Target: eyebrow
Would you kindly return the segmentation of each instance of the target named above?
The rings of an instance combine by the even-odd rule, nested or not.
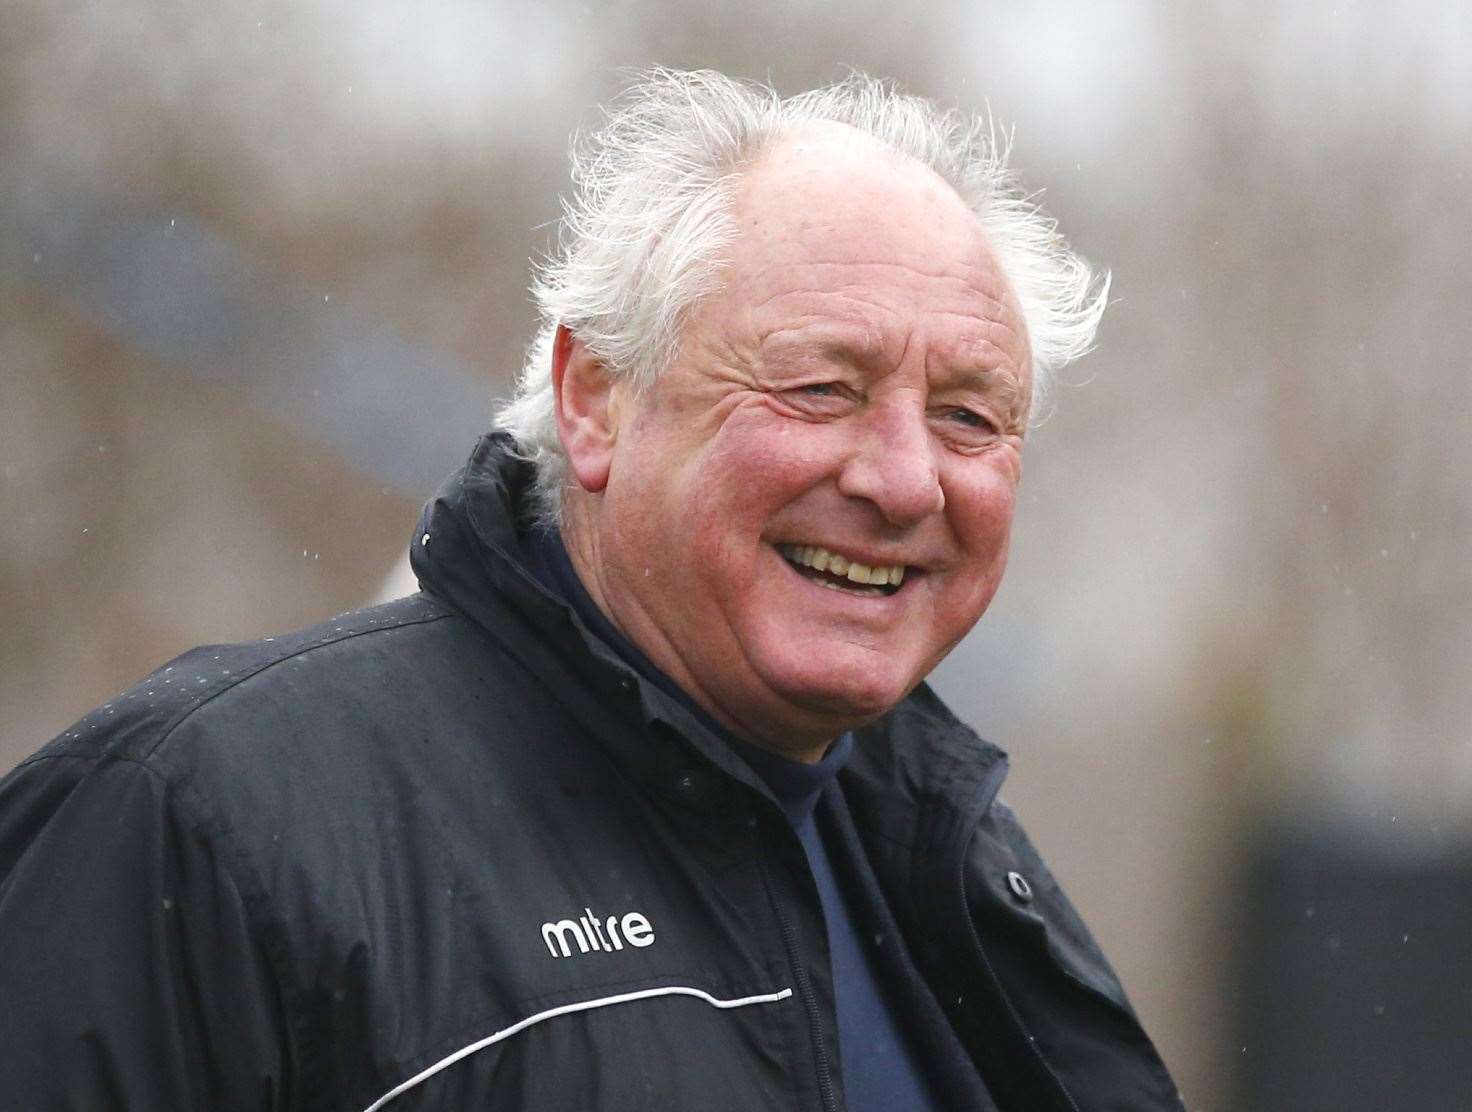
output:
[[[848,323],[837,323],[830,320],[821,323],[801,324],[772,331],[761,338],[761,347],[772,347],[779,353],[785,354],[795,349],[806,349],[827,357],[833,357],[861,366],[884,363],[884,340],[881,330]]]
[[[1028,393],[1023,387],[1020,378],[1008,372],[997,370],[979,372],[983,382],[982,390],[1002,399],[1009,414],[1020,414],[1026,410],[1028,402]]]
[[[939,385],[979,388],[987,392],[1017,395],[1022,392],[1020,377],[1008,367],[962,366],[950,365],[939,377]]]
[[[1008,363],[997,367],[953,367],[941,376],[935,388],[943,392],[947,390],[969,392],[982,395],[998,406],[1009,427],[1024,424],[1030,407],[1030,390],[1024,387],[1022,378]]]
[[[761,338],[761,346],[773,351],[778,359],[791,358],[794,354],[815,356],[820,359],[835,359],[862,369],[888,366],[891,362],[882,329],[826,319],[821,322],[804,323],[774,330]],[[958,345],[962,350],[942,365],[938,384],[945,387],[969,388],[1004,397],[1011,409],[1024,409],[1026,396],[1019,370],[998,346],[985,339],[975,338]],[[927,376],[933,372],[927,365]]]

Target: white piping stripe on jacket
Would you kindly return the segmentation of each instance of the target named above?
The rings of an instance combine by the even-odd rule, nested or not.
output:
[[[395,1087],[366,1108],[364,1112],[375,1112],[401,1094],[462,1059],[486,1047],[503,1040],[537,1023],[557,1016],[666,995],[694,996],[717,1008],[728,1009],[757,1004],[777,1002],[792,997],[792,989],[728,1000],[719,999],[700,989],[684,986],[670,986],[637,991],[568,1004],[537,1013],[458,1050]]]

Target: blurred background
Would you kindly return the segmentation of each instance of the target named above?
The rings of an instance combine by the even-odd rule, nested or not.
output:
[[[579,4],[514,0],[224,2],[10,0],[0,23],[0,772],[151,668],[196,643],[265,636],[413,587],[396,570],[419,507],[485,428],[533,333],[527,259],[547,250],[566,177],[566,141],[622,83],[618,66],[712,66],[793,92],[861,68],[1015,126],[1015,162],[1080,251],[1113,271],[1115,295],[1095,352],[1072,373],[1031,443],[1010,575],[991,612],[935,677],[942,694],[1014,759],[1007,792],[1113,958],[1193,1110],[1468,1110],[1472,1100],[1472,367],[1472,8],[1449,3],[1367,4],[797,2]]]

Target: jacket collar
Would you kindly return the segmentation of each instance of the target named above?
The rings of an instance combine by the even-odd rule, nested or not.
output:
[[[737,781],[771,799],[769,788],[690,708],[644,676],[584,623],[574,608],[538,581],[526,563],[533,465],[516,455],[508,435],[501,431],[479,439],[467,463],[452,475],[425,507],[411,545],[411,564],[423,588],[449,603],[540,676],[573,674],[584,682],[555,693],[601,738],[611,711],[629,720],[641,736],[664,739],[654,744],[617,744],[621,764],[690,802],[706,808],[719,793],[692,768],[687,746],[728,780]],[[923,683],[890,714],[856,733],[855,755],[839,777],[857,822],[885,829],[917,849],[939,849],[964,836],[992,800],[1006,772],[1007,758],[958,720]]]
[[[538,677],[546,678],[551,693],[629,773],[675,804],[719,814],[733,780],[771,798],[764,784],[689,708],[643,676],[583,622],[574,608],[541,583],[528,566],[526,545],[533,526],[529,494],[534,476],[532,464],[515,454],[509,435],[498,431],[479,439],[465,465],[449,477],[423,511],[411,545],[410,562],[422,588],[451,605]],[[620,721],[626,729],[609,728]]]

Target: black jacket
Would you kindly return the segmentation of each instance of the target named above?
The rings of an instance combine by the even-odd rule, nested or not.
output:
[[[248,1109],[821,1109],[842,1107],[824,925],[801,847],[763,783],[680,704],[627,668],[521,566],[514,511],[529,476],[491,437],[428,507],[413,552],[424,593],[261,644],[195,649],[91,714],[0,782],[0,1106],[21,1108]],[[996,793],[1006,764],[923,687],[881,722],[861,732],[830,817],[867,856],[912,961],[1005,1112],[1130,1112],[1180,1108],[1174,1087],[1097,947]]]

